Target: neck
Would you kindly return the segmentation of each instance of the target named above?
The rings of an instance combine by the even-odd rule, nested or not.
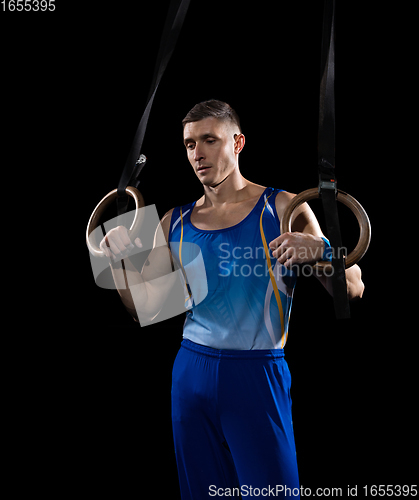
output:
[[[234,203],[240,201],[246,197],[246,192],[248,187],[251,183],[242,176],[238,168],[236,168],[220,182],[213,186],[204,186],[204,205],[213,206],[222,205],[226,203]]]

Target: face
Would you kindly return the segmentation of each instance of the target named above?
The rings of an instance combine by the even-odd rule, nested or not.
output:
[[[228,121],[222,121],[212,117],[195,122],[187,123],[184,128],[184,142],[187,152],[188,158],[197,176],[203,185],[208,186],[216,186],[229,176],[238,165],[238,156],[244,145],[244,137],[240,132],[237,126]]]

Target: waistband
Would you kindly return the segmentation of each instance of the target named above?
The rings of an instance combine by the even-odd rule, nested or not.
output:
[[[194,343],[188,339],[183,339],[180,347],[205,356],[228,359],[275,359],[284,357],[284,349],[252,350],[234,350],[216,349],[206,346]]]

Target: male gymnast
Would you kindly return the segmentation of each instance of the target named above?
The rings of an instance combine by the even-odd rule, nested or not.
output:
[[[191,286],[187,289],[192,304],[187,312],[183,330],[183,340],[174,364],[172,378],[172,424],[182,500],[245,495],[252,491],[267,496],[299,498],[299,483],[291,413],[290,376],[284,353],[296,274],[294,265],[311,265],[329,255],[330,248],[311,209],[305,203],[295,211],[291,233],[280,234],[280,218],[294,195],[285,191],[259,185],[244,179],[239,168],[239,155],[245,144],[238,115],[228,104],[214,99],[195,105],[183,120],[183,137],[188,159],[204,190],[203,196],[197,201],[171,210],[160,221],[163,238],[156,236],[155,245],[140,273],[127,257],[135,245],[142,247],[140,238],[131,242],[125,227],[121,226],[111,230],[101,242],[101,249],[110,257],[113,276],[123,303],[136,320],[156,315],[170,292],[170,286],[159,286],[156,277],[169,276],[174,262],[182,269],[188,242],[197,245],[201,251],[205,267],[208,292],[204,300],[195,305]],[[362,297],[364,287],[359,266],[355,265],[345,271],[349,300]],[[145,284],[143,297],[133,297],[134,292],[124,286],[127,279],[130,284]],[[327,292],[332,293],[330,277],[317,275]]]

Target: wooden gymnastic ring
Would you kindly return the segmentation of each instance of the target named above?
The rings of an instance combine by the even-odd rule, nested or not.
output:
[[[90,237],[90,234],[98,227],[101,216],[105,210],[117,197],[117,189],[115,189],[110,192],[98,203],[91,216],[88,223],[86,233],[86,242],[90,252],[97,257],[102,257],[105,255],[101,249],[95,244]],[[134,219],[128,232],[129,236],[137,234],[144,217],[144,211],[138,209],[145,206],[144,200],[142,195],[135,187],[128,186],[126,189],[126,193],[133,197],[136,207]]]
[[[364,255],[369,247],[371,236],[371,228],[369,219],[364,209],[357,200],[345,192],[337,190],[337,201],[341,202],[349,208],[357,218],[360,230],[360,234],[358,242],[355,248],[345,259],[345,267],[348,268],[357,263]],[[318,188],[311,188],[295,196],[291,201],[285,210],[281,220],[281,234],[287,232],[291,232],[291,216],[295,209],[303,203],[320,197]],[[312,266],[325,273],[329,273],[333,270],[331,262],[325,261],[320,261]]]

